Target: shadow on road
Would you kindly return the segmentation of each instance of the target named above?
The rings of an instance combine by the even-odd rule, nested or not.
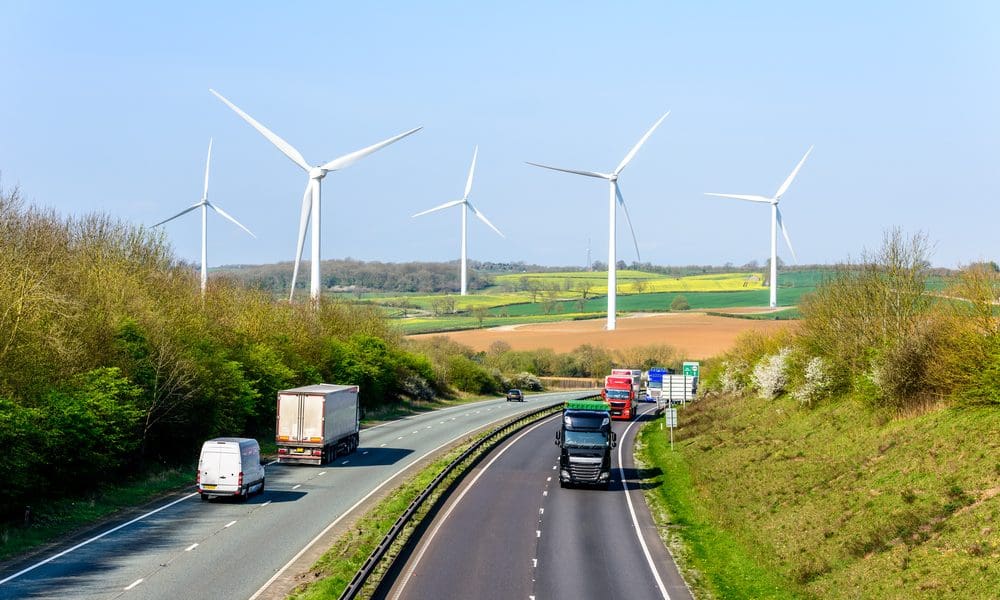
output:
[[[266,489],[264,493],[256,497],[260,499],[263,503],[268,501],[275,503],[294,502],[306,495],[306,492],[283,490]]]
[[[360,447],[352,455],[339,457],[327,465],[329,467],[347,467],[389,465],[395,464],[410,454],[414,453],[413,449],[390,448],[368,448]],[[349,460],[347,465],[342,464],[344,460]]]
[[[643,489],[641,490],[654,489],[662,485],[662,481],[657,479],[664,473],[658,466],[651,468],[626,468],[622,470],[624,478],[622,482],[623,488],[628,490]]]

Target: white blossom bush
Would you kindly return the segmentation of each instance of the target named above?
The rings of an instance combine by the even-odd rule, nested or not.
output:
[[[754,367],[751,378],[755,388],[761,398],[770,399],[774,398],[786,389],[788,382],[787,372],[788,364],[788,358],[791,352],[790,348],[781,348],[777,354],[763,357]]]
[[[744,382],[744,377],[738,365],[725,360],[722,364],[722,372],[718,380],[722,392],[728,394],[738,394],[743,392],[745,387]]]
[[[832,387],[833,381],[826,361],[821,357],[817,356],[810,359],[806,365],[804,372],[804,383],[792,394],[800,403],[808,405],[826,395]]]

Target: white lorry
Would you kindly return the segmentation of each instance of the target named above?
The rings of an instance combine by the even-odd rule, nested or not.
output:
[[[203,444],[199,460],[196,482],[197,490],[202,500],[207,500],[216,496],[229,496],[244,500],[252,493],[262,493],[265,485],[265,470],[260,461],[260,450],[257,440],[245,438],[222,437],[209,440]]]
[[[320,465],[328,462],[340,454],[350,454],[358,447],[360,422],[359,386],[317,384],[277,392],[277,403],[276,440],[278,452],[278,462]]]

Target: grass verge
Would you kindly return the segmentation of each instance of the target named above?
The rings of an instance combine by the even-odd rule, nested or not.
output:
[[[193,486],[194,466],[189,469],[174,468],[156,472],[137,480],[120,485],[106,486],[86,497],[69,499],[46,500],[31,507],[31,526],[17,526],[5,525],[0,531],[0,561],[27,553],[57,539],[62,538],[89,525],[100,522],[119,511],[143,505],[167,493],[176,491],[186,486]]]
[[[681,411],[672,454],[657,424],[642,431],[640,459],[663,470],[663,485],[648,491],[651,505],[658,506],[673,546],[681,539],[680,561],[697,586],[718,598],[912,598],[916,597],[995,598],[1000,582],[1000,410],[991,407],[927,408],[903,415],[874,411],[848,398],[807,408],[788,398],[771,399],[715,397],[690,405]]]

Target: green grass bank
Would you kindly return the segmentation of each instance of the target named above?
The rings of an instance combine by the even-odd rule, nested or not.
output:
[[[647,467],[660,470],[663,485],[649,487],[646,492],[664,534],[699,598],[996,598],[1000,585],[1000,411],[987,407],[937,409],[896,417],[845,400],[805,410],[792,399],[767,400],[714,397],[681,409],[673,452],[658,421],[643,428],[637,456]]]

